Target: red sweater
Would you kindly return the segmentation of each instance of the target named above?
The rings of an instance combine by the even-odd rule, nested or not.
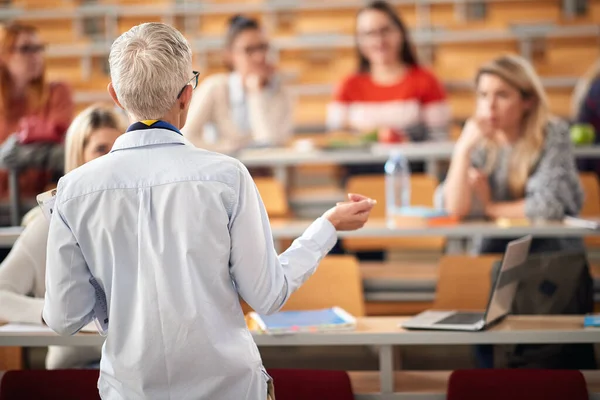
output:
[[[381,85],[374,82],[368,74],[355,74],[348,77],[342,82],[335,94],[333,103],[328,108],[328,124],[331,129],[338,129],[351,128],[361,130],[367,130],[383,127],[405,129],[419,125],[423,125],[430,130],[447,130],[450,119],[450,111],[443,86],[431,72],[421,67],[414,67],[409,69],[399,81],[391,85]]]

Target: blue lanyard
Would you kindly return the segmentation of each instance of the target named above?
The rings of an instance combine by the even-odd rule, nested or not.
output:
[[[140,121],[130,125],[126,132],[141,130],[152,129],[163,129],[170,130],[179,134],[179,135],[183,135],[176,127],[169,123],[164,121],[158,120],[146,120],[144,121]]]

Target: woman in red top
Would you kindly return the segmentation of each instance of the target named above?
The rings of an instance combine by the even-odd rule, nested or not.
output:
[[[48,83],[45,76],[44,47],[35,27],[18,24],[12,24],[3,29],[3,33],[0,43],[0,143],[4,143],[14,133],[18,134],[14,139],[20,143],[61,142],[73,116],[74,108],[70,87],[61,83]],[[34,195],[42,191],[47,183],[47,174],[36,171],[26,171],[20,175],[20,187],[24,196]],[[8,193],[5,171],[0,171],[0,198]]]
[[[328,106],[328,127],[333,130],[348,129],[364,132],[384,128],[389,128],[404,134],[406,138],[415,141],[438,139],[446,139],[450,120],[450,112],[443,86],[431,72],[419,65],[415,52],[410,42],[407,28],[391,6],[384,1],[374,1],[359,11],[356,24],[357,51],[359,59],[358,73],[352,75],[343,80],[335,95],[334,102]]]

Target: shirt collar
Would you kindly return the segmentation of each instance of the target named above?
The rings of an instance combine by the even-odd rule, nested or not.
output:
[[[143,147],[155,145],[175,144],[184,145],[189,145],[194,146],[188,140],[181,135],[171,130],[160,128],[149,128],[151,129],[137,130],[133,130],[125,133],[118,137],[110,151],[113,152],[120,150]]]

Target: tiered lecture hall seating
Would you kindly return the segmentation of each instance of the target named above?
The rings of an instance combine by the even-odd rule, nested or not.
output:
[[[105,43],[135,24],[147,21],[164,21],[174,24],[185,33],[195,49],[195,63],[205,75],[224,70],[220,50],[226,22],[233,13],[241,12],[260,18],[270,34],[280,70],[296,96],[295,121],[298,129],[323,131],[327,105],[334,87],[343,76],[354,71],[356,63],[353,42],[354,17],[360,1],[302,1],[302,7],[280,6],[275,13],[264,7],[267,1],[214,0],[201,2],[208,13],[202,14],[197,11],[172,13],[173,0],[156,0],[149,6],[148,0],[103,0],[84,2],[119,7],[115,14],[89,15],[85,21],[97,20],[95,28],[91,29],[68,12],[58,17],[38,12],[59,6],[68,11],[82,4],[84,0],[13,0],[12,7],[26,11],[15,18],[39,27],[45,40],[50,44],[47,61],[50,78],[69,81],[73,84],[79,109],[99,100],[109,100],[105,90],[108,81]],[[590,0],[587,15],[569,17],[562,13],[560,0],[543,0],[485,1],[486,14],[481,18],[466,17],[474,10],[453,1],[420,1],[396,6],[410,29],[433,29],[431,41],[413,30],[413,36],[423,59],[447,85],[457,129],[473,110],[472,80],[478,66],[503,52],[522,52],[529,55],[547,87],[553,111],[568,118],[570,111],[570,94],[575,81],[600,55],[597,24],[600,19],[600,2]],[[290,299],[286,309],[339,305],[356,315],[389,314],[412,314],[429,307],[482,309],[485,305],[489,286],[489,268],[494,257],[444,256],[433,262],[429,259],[401,260],[391,265],[361,265],[351,256],[330,256],[324,260],[315,276]],[[415,284],[430,291],[420,302],[392,302],[393,308],[378,299],[370,290],[385,280]],[[258,185],[271,218],[284,218],[293,215],[286,193],[276,183],[258,180]],[[400,372],[398,384],[408,390],[424,386],[445,390],[449,372],[431,373],[425,376],[420,373]],[[600,203],[597,181],[583,175],[582,179],[588,196],[583,215],[600,215]],[[532,40],[519,38],[514,33],[516,28],[550,23],[562,27],[549,36],[547,32],[524,35]],[[439,256],[444,242],[443,237],[409,243],[404,240],[404,247],[424,249]],[[355,391],[365,393],[378,386],[377,375],[352,375]],[[369,183],[380,202],[375,214],[383,212],[382,178],[378,176]],[[437,182],[415,176],[413,182],[420,180],[428,197]],[[359,191],[371,190],[350,181],[348,189]],[[87,50],[92,43],[96,46],[92,56]],[[0,369],[16,366],[0,363]],[[353,243],[360,248],[361,239]],[[2,16],[4,20],[16,17]]]

